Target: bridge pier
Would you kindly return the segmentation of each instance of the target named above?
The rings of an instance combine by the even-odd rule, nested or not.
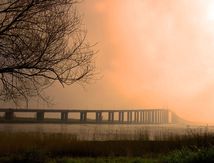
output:
[[[150,122],[152,125],[153,123],[153,110],[151,110],[150,113],[150,119],[151,117]]]
[[[143,123],[143,116],[144,112],[142,111],[140,111],[140,123]]]
[[[68,112],[61,112],[61,120],[63,121],[67,121],[68,119]]]
[[[156,121],[155,117],[156,119],[155,115],[155,111],[153,110],[152,109],[153,120],[152,121],[154,125]]]
[[[119,122],[122,123],[124,122],[124,112],[119,112]]]
[[[151,123],[154,124],[154,112],[155,111],[151,110]]]
[[[44,120],[44,112],[42,111],[38,111],[36,115],[37,120],[42,121],[40,120]]]
[[[148,124],[149,122],[149,112],[147,111],[145,111],[145,118],[146,116],[145,123]]]
[[[168,111],[169,110],[165,110],[164,113],[164,115],[165,121],[163,122],[167,124],[169,122]]]
[[[146,112],[148,113],[148,123],[151,124],[151,112],[150,111]]]
[[[98,123],[102,121],[103,117],[102,116],[102,112],[96,112],[96,122]]]
[[[134,114],[134,122],[137,123],[139,122],[139,111],[135,111]]]
[[[154,124],[157,124],[157,112],[158,111],[154,110]]]
[[[157,120],[157,124],[159,124],[159,110],[156,111]]]
[[[153,110],[153,124],[156,124],[157,122],[156,110]]]
[[[143,118],[143,122],[145,125],[146,121],[146,111],[143,111],[143,116],[142,114]]]
[[[157,124],[161,123],[160,122],[159,120],[160,120],[159,114],[159,110],[156,111],[157,117]]]
[[[146,111],[143,111],[143,116],[142,114],[143,118],[143,124],[147,123],[146,122]]]
[[[114,122],[114,112],[108,112],[108,121],[110,122]]]
[[[143,123],[146,124],[147,119],[146,115],[146,111],[143,111]]]
[[[129,111],[127,113],[127,121],[128,123],[132,123],[132,113],[133,112]]]
[[[160,122],[162,125],[163,121],[163,113],[160,109]]]
[[[156,123],[159,124],[159,110],[157,110],[156,113]]]
[[[150,111],[152,112],[152,124],[155,124],[155,114],[154,110]]]
[[[8,111],[6,112],[5,113],[5,120],[13,120],[15,116],[14,112],[12,111]]]
[[[162,124],[164,119],[163,118],[163,113],[164,112],[160,111],[160,123]]]
[[[156,123],[159,124],[159,110],[156,110]]]
[[[87,112],[80,112],[80,121],[82,122],[86,122],[87,120]]]

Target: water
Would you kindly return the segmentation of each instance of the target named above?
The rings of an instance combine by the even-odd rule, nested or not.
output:
[[[78,140],[117,140],[117,139],[121,140],[125,140],[129,139],[130,140],[139,139],[152,140],[161,139],[167,136],[174,135],[180,135],[197,133],[214,132],[214,127],[210,126],[198,126],[176,125],[172,125],[174,124],[168,125],[107,125],[101,124],[103,125],[89,124],[90,125],[84,124],[0,124],[0,132],[30,132],[53,133],[68,133],[76,136]]]

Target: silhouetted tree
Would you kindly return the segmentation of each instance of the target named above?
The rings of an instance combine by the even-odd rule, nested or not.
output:
[[[16,104],[19,99],[27,101],[30,97],[39,96],[42,98],[41,91],[49,86],[54,82],[57,81],[64,85],[70,85],[77,81],[86,82],[92,76],[94,68],[92,62],[93,52],[88,44],[85,40],[85,32],[81,27],[81,22],[75,8],[76,0],[1,0],[0,3],[0,92],[0,96],[2,100],[13,100]]]

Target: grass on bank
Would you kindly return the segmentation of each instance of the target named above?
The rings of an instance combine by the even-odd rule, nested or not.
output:
[[[125,157],[115,157],[97,158],[87,157],[81,158],[77,158],[66,157],[62,158],[53,158],[55,159],[49,158],[45,160],[40,160],[40,163],[158,163],[159,161],[160,160],[149,158],[143,158],[137,157],[133,158]],[[32,163],[32,160],[26,159],[16,158],[10,159],[12,158],[7,158],[5,157],[0,159],[1,163],[10,163],[14,162],[19,163],[27,162]]]
[[[10,133],[0,132],[0,163],[20,162],[41,163],[45,162],[52,163],[91,163],[89,162],[100,163],[104,162],[115,163],[125,162],[129,163],[152,162],[175,163],[200,162],[214,162],[214,134],[202,133],[204,134],[192,134],[180,136],[174,135],[169,136],[163,140],[154,140],[152,141],[139,138],[135,140],[118,140],[120,139],[105,141],[81,141],[77,139],[75,135],[67,134],[45,133]]]
[[[206,148],[194,150],[193,149],[185,148],[178,150],[173,151],[168,154],[162,155],[158,157],[154,158],[131,157],[97,157],[99,158],[94,157],[72,158],[73,157],[54,158],[48,157],[46,156],[42,158],[38,156],[34,158],[32,154],[23,156],[23,155],[16,156],[14,155],[11,157],[1,157],[0,160],[1,163],[14,163],[12,162],[19,163],[23,163],[27,162],[32,163],[80,163],[213,163],[214,161],[214,147],[210,148]]]

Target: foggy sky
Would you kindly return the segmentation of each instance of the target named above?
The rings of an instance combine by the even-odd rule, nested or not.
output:
[[[88,33],[88,40],[92,43],[99,43],[93,48],[100,51],[96,54],[97,70],[100,80],[92,81],[90,85],[81,86],[76,84],[65,88],[56,85],[48,90],[47,94],[53,97],[54,108],[71,108],[102,109],[106,108],[117,109],[122,109],[161,108],[167,108],[173,110],[179,115],[188,120],[199,121],[214,123],[213,117],[214,113],[214,1],[210,0],[108,0],[85,0],[78,6],[80,12],[83,16],[84,25],[87,29]],[[36,107],[47,107],[46,105],[36,101]]]

